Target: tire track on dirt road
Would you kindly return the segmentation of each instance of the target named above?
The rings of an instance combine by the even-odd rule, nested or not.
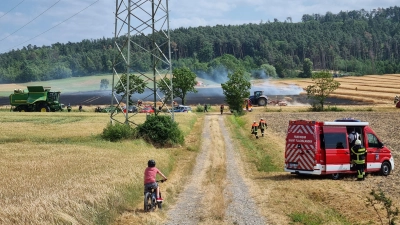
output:
[[[240,171],[238,160],[240,160],[239,156],[236,156],[232,140],[226,127],[225,126],[223,118],[219,118],[219,122],[221,129],[224,139],[226,145],[227,169],[227,177],[228,183],[226,189],[226,199],[231,201],[226,210],[228,219],[228,221],[234,224],[266,224],[265,220],[257,211],[257,207],[249,194],[247,186],[243,178],[243,174]]]
[[[201,151],[197,157],[195,167],[187,185],[179,196],[178,200],[168,213],[168,218],[167,225],[190,224],[262,224],[266,224],[265,219],[257,212],[257,208],[249,193],[240,168],[239,157],[235,155],[233,143],[229,133],[225,126],[224,117],[218,114],[207,114],[204,120]]]

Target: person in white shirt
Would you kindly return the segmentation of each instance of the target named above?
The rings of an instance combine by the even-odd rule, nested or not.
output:
[[[356,140],[360,140],[360,136],[358,132],[357,133],[355,127],[352,132],[348,135],[349,140],[350,148],[354,146]]]

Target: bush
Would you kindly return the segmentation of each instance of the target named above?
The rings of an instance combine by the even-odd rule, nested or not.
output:
[[[324,109],[324,111],[328,111],[339,112],[346,111],[342,108],[338,108],[337,106],[328,106],[328,108],[326,109]]]
[[[237,117],[244,116],[246,113],[247,112],[242,110],[242,111],[233,110],[233,113],[235,117]]]
[[[204,110],[204,106],[203,106],[199,104],[198,104],[196,108],[196,112],[203,112]]]
[[[122,139],[128,139],[134,136],[134,129],[132,129],[129,125],[118,123],[114,123],[116,124],[109,123],[106,128],[105,127],[102,134],[102,138],[109,141],[114,142],[118,141]]]
[[[138,135],[147,141],[156,145],[164,146],[167,145],[184,144],[184,138],[183,134],[179,128],[177,123],[172,120],[170,116],[149,116],[145,122],[137,127],[137,131]]]

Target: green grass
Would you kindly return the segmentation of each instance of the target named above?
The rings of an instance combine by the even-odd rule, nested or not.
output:
[[[317,214],[308,212],[296,212],[289,214],[289,218],[290,217],[292,221],[290,224],[294,224],[315,225],[329,224],[327,223],[337,224],[348,225],[355,224],[350,222],[334,209],[329,209],[323,212],[325,213],[322,215]]]
[[[272,144],[263,142],[256,142],[248,137],[241,131],[248,131],[247,127],[245,127],[246,121],[240,117],[232,116],[228,118],[233,127],[232,131],[235,139],[239,140],[246,150],[252,162],[255,164],[258,171],[270,172],[277,171],[282,171],[281,166],[276,164],[272,159],[272,158],[264,149],[273,149],[277,147]]]

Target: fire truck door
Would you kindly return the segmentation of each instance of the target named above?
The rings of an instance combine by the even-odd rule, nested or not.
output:
[[[363,143],[364,146],[366,146],[367,153],[366,154],[366,161],[367,169],[369,172],[374,171],[379,171],[381,167],[381,160],[382,162],[381,156],[382,158],[381,152],[381,148],[383,145],[374,134],[367,132],[366,131],[367,143]]]
[[[326,168],[326,172],[341,172],[350,170],[350,164],[351,160],[350,151],[348,143],[348,138],[347,131],[346,127],[330,126],[323,126],[323,133],[322,148],[325,149]]]

